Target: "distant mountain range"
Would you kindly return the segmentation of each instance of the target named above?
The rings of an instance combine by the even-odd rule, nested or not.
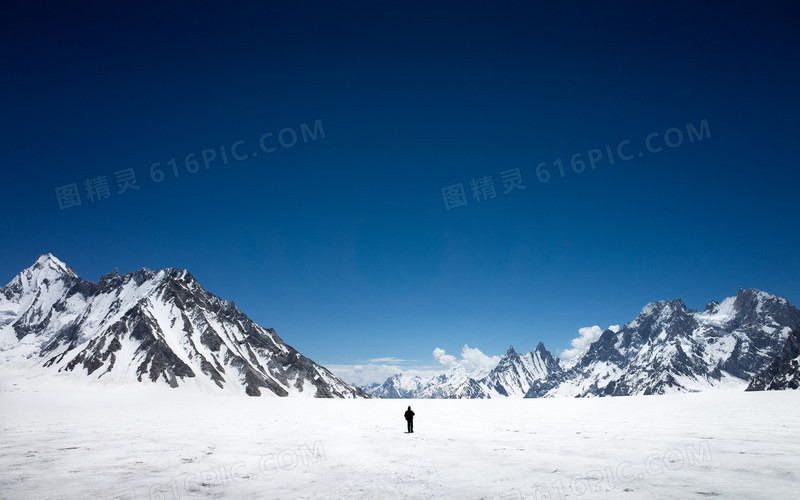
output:
[[[464,368],[459,365],[440,375],[430,378],[397,374],[390,377],[382,384],[375,384],[362,388],[367,392],[380,398],[475,398],[522,397],[534,386],[536,381],[544,379],[562,369],[559,361],[540,342],[534,351],[521,355],[511,346],[495,368],[478,380],[471,378]]]
[[[647,304],[639,316],[618,331],[607,330],[578,358],[569,363],[560,362],[540,343],[532,353],[520,355],[511,347],[487,376],[473,380],[460,366],[428,380],[399,374],[364,389],[375,396],[386,398],[422,398],[573,397],[663,394],[678,392],[690,392],[728,388],[736,390],[796,389],[800,383],[800,311],[785,299],[757,290],[739,290],[737,295],[709,304],[701,311],[689,309],[680,299]]]
[[[34,373],[81,373],[95,382],[120,383],[135,381],[169,385],[173,387],[192,386],[206,392],[224,391],[253,396],[298,396],[332,398],[355,398],[370,397],[359,389],[352,387],[284,342],[273,329],[263,328],[252,321],[231,302],[220,299],[203,289],[188,271],[173,268],[156,271],[145,269],[119,276],[118,271],[105,275],[97,282],[83,281],[69,266],[47,253],[0,290],[0,367],[21,368]]]

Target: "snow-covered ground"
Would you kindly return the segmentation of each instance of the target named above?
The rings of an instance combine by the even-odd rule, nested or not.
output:
[[[592,399],[418,400],[315,400],[202,395],[149,386],[83,387],[62,384],[21,387],[0,373],[0,496],[4,498],[349,498],[700,498],[718,496],[732,498],[796,498],[800,487],[800,391],[757,393],[734,392]],[[406,434],[402,415],[409,403],[416,413],[415,434]]]

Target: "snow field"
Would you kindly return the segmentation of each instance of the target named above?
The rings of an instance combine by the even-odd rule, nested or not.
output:
[[[0,498],[124,498],[147,499],[192,498],[574,498],[795,498],[800,488],[800,430],[796,424],[800,408],[800,391],[759,393],[725,392],[642,397],[476,400],[311,400],[303,398],[254,398],[186,393],[156,386],[82,387],[65,384],[52,388],[15,386],[0,376]],[[409,404],[416,413],[414,434],[406,434],[403,413]]]

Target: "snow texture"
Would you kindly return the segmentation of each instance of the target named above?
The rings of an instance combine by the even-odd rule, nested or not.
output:
[[[582,498],[795,498],[800,480],[800,431],[795,422],[800,410],[800,391],[734,392],[578,399],[410,400],[356,400],[288,398],[249,398],[189,393],[147,383],[87,388],[68,378],[38,386],[8,371],[0,372],[1,423],[0,494],[4,499],[73,498],[165,499],[170,498],[457,498],[461,499]],[[406,434],[403,413],[409,403],[416,414],[414,434]]]

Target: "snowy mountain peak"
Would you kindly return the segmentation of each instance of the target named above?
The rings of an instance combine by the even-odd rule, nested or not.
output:
[[[604,331],[578,359],[566,364],[555,358],[540,341],[533,351],[520,356],[511,345],[497,364],[486,376],[467,377],[463,372],[449,372],[427,380],[417,379],[405,384],[406,392],[393,391],[392,386],[398,385],[398,379],[392,377],[382,384],[368,388],[370,392],[381,397],[450,398],[544,397],[563,396],[572,397],[653,394],[698,391],[717,388],[742,389],[784,349],[783,357],[768,371],[763,372],[762,381],[752,387],[793,387],[800,383],[800,375],[796,374],[800,361],[800,311],[785,299],[757,290],[742,290],[720,302],[712,301],[701,312],[691,309],[680,299],[653,302],[645,306],[638,317],[620,329],[615,326]]]
[[[543,343],[544,342],[539,342],[533,353],[533,358],[541,361],[549,372],[554,372],[560,370],[560,360],[547,350]]]
[[[703,311],[696,314],[698,321],[705,326],[738,328],[754,324],[760,324],[772,329],[776,324],[789,325],[793,320],[793,312],[794,308],[786,299],[755,289],[744,289],[740,287],[736,295],[725,298],[722,302],[711,301]]]
[[[34,264],[23,271],[16,276],[4,287],[0,291],[8,298],[26,291],[33,292],[43,289],[47,289],[62,280],[70,280],[78,278],[74,270],[52,255],[48,253],[41,256],[36,260]]]
[[[749,322],[773,313],[787,304],[787,300],[759,290],[753,289],[743,290],[740,288],[734,303],[734,308],[737,318],[742,321]]]
[[[527,392],[535,381],[547,377],[550,373],[561,370],[559,361],[551,355],[540,341],[534,353],[518,354],[511,345],[498,363],[488,374],[470,374],[459,364],[443,373],[427,379],[399,374],[390,377],[383,383],[363,388],[373,395],[385,398],[486,398],[521,397]]]
[[[727,324],[736,325],[750,324],[756,322],[764,322],[768,324],[773,321],[782,321],[775,316],[781,317],[781,311],[787,307],[788,303],[785,298],[778,297],[762,291],[753,289],[745,290],[740,287],[736,296],[727,297],[720,303],[713,301],[707,305],[703,311],[697,314],[698,321],[704,325],[720,327]]]
[[[639,317],[656,317],[662,320],[674,315],[683,313],[689,311],[682,299],[678,298],[673,300],[665,300],[647,304],[642,310]]]
[[[672,300],[655,302],[647,304],[636,319],[624,326],[623,331],[638,331],[641,338],[649,338],[664,333],[673,334],[682,329],[688,328],[694,321],[692,314],[694,312],[688,308],[680,298]]]
[[[705,309],[696,316],[700,324],[710,326],[721,327],[731,321],[735,316],[735,306],[736,297],[728,297],[720,303],[713,301],[707,305]]]
[[[51,276],[63,276],[77,278],[78,276],[72,268],[48,252],[47,254],[42,255],[28,268],[19,274],[28,275],[44,273]]]
[[[77,277],[77,275],[73,269],[50,253],[41,255],[36,261],[32,267],[32,269],[49,269],[61,274],[73,277]]]
[[[92,383],[152,382],[176,387],[189,386],[204,392],[226,391],[233,394],[349,398],[366,396],[284,343],[274,330],[257,325],[234,305],[207,292],[187,270],[170,268],[159,271],[144,269],[120,276],[118,271],[106,274],[97,282],[84,281],[62,262],[49,254],[39,258],[33,266],[19,274],[0,294],[0,367],[10,366],[44,375],[74,376]]]
[[[679,299],[648,304],[637,318],[624,326],[618,333],[607,329],[579,361],[567,369],[535,384],[527,397],[560,396],[595,396],[649,394],[696,391],[719,387],[742,388],[772,361],[786,342],[792,328],[800,322],[800,311],[784,299],[758,290],[738,290],[736,295],[728,297],[720,302],[713,301],[701,312],[690,309]]]

